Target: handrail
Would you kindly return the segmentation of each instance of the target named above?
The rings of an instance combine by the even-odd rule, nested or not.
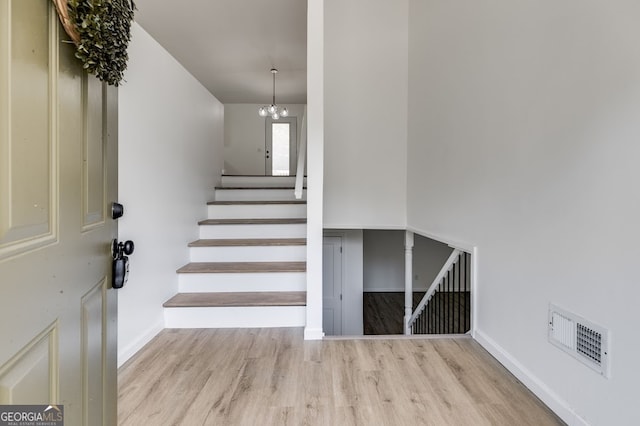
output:
[[[410,330],[413,324],[431,298],[441,280],[443,279],[446,274],[457,260],[459,256],[462,251],[458,249],[453,249],[451,254],[434,280],[421,300],[413,314],[409,320],[407,326]]]
[[[295,185],[294,194],[296,199],[302,199],[303,194],[304,180],[304,174],[306,154],[307,142],[306,121],[307,109],[305,105],[304,109],[301,126],[301,134],[299,147],[298,152],[297,165]]]

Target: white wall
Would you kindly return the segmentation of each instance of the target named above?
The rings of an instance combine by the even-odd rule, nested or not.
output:
[[[640,147],[640,3],[618,0],[604,2],[575,0],[555,1],[431,1],[411,0],[409,14],[409,84],[408,221],[411,226],[447,240],[459,240],[478,247],[476,338],[505,364],[570,424],[617,425],[640,424],[640,412],[637,408],[640,351],[636,315],[640,291],[637,272],[640,203],[638,192]],[[547,342],[547,311],[550,301],[612,330],[612,378],[605,379]]]
[[[224,131],[224,164],[225,174],[236,175],[265,175],[265,134],[266,130],[265,119],[257,114],[260,104],[225,104]],[[295,104],[285,104],[289,111],[289,117],[297,117],[297,140],[299,144],[302,127],[302,121],[305,105]]]
[[[408,0],[387,1],[347,0],[343,1],[326,1],[325,6],[324,42],[325,46],[324,66],[325,102],[324,223],[326,228],[367,228],[390,227],[403,228],[406,224],[406,182],[408,30],[407,25]]]
[[[172,57],[139,26],[134,24],[125,81],[119,92],[119,200],[125,207],[125,215],[118,221],[120,240],[132,239],[137,248],[130,258],[130,274],[128,283],[119,293],[119,365],[124,362],[164,326],[162,303],[178,292],[176,269],[188,262],[187,242],[198,238],[196,222],[206,216],[206,203],[219,179],[222,163],[223,125],[224,107]]]
[[[405,232],[396,230],[363,230],[364,282],[363,287],[365,292],[404,292],[405,288],[405,250],[404,246]],[[439,272],[452,251],[446,244],[415,234],[414,238],[413,259],[413,291],[425,291]]]
[[[404,240],[405,232],[397,230],[364,230],[363,235],[363,239],[364,283],[363,287],[365,292],[404,292],[405,260]]]

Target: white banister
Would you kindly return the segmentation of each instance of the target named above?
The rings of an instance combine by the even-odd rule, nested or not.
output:
[[[298,152],[296,176],[294,194],[296,199],[302,199],[303,194],[304,182],[304,175],[306,159],[307,138],[306,123],[307,109],[305,105],[304,109],[301,126],[301,131],[300,142]]]
[[[462,250],[454,249],[442,268],[429,287],[426,292],[413,314],[407,323],[407,327],[411,327],[426,305],[431,298],[437,287],[440,282],[452,266],[457,260]]]
[[[407,335],[411,334],[411,330],[409,321],[412,315],[413,301],[413,288],[412,281],[413,273],[412,268],[413,260],[414,233],[410,231],[406,231],[405,234],[405,299],[404,334]]]

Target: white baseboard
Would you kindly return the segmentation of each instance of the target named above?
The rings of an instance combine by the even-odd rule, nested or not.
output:
[[[315,328],[305,327],[304,332],[304,340],[322,340],[324,336],[324,334],[321,328]]]
[[[164,329],[164,321],[160,321],[154,325],[150,328],[137,339],[133,342],[128,345],[124,348],[119,348],[118,355],[118,368],[120,367],[134,355],[161,331]]]
[[[567,402],[560,397],[543,382],[533,374],[502,347],[480,330],[476,329],[473,338],[482,346],[541,400],[555,413],[570,426],[589,426],[588,422],[582,418],[569,406]]]

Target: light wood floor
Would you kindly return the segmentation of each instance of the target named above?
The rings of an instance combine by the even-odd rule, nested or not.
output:
[[[358,340],[303,341],[302,329],[203,329],[199,330],[165,330],[119,370],[119,425],[146,425],[400,425],[555,425],[563,423],[472,339]]]

